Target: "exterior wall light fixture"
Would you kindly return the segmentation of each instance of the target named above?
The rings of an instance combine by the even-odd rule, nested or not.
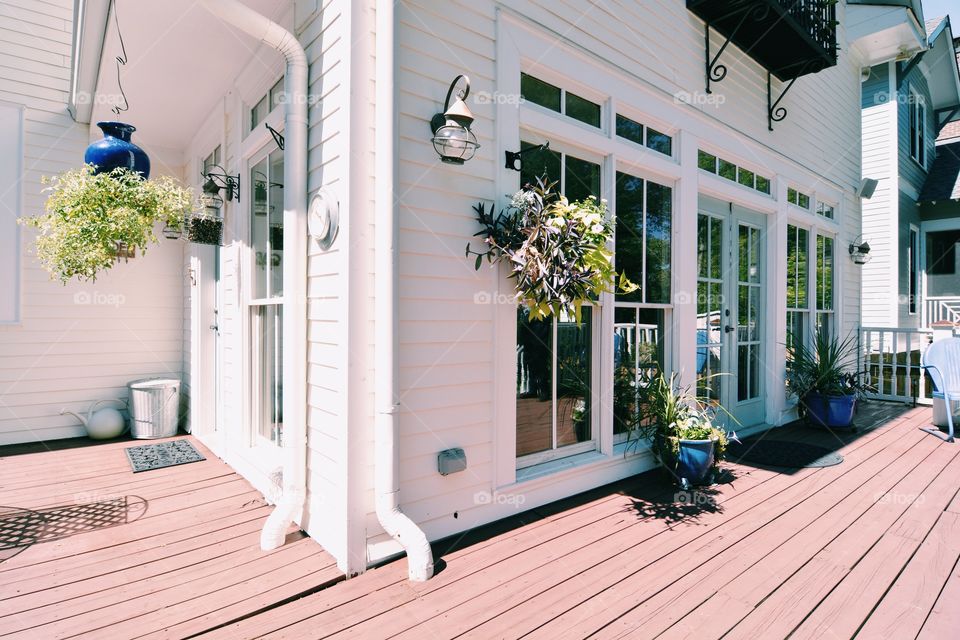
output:
[[[855,264],[860,265],[867,263],[870,259],[869,253],[871,248],[867,242],[858,237],[854,242],[849,245],[848,252]]]
[[[444,105],[444,112],[433,115],[430,124],[433,133],[432,142],[441,160],[446,163],[460,165],[472,158],[480,145],[470,128],[474,118],[464,101],[469,94],[470,87],[469,78],[461,73],[454,79],[449,88]],[[457,92],[455,101],[451,104],[455,88],[462,79],[464,88]]]

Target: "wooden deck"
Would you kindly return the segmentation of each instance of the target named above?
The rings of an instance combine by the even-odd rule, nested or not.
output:
[[[779,470],[729,464],[725,483],[694,493],[679,493],[660,473],[648,473],[510,518],[435,545],[439,573],[425,584],[408,583],[404,559],[341,583],[331,558],[309,539],[299,539],[266,555],[257,548],[258,530],[268,510],[257,493],[217,460],[132,476],[121,453],[126,443],[0,458],[0,481],[8,520],[13,506],[48,513],[56,526],[17,547],[0,550],[0,634],[5,638],[393,638],[681,638],[960,638],[960,444],[949,444],[919,430],[930,421],[930,409],[899,410],[890,418],[891,405],[875,404],[857,418],[867,429],[840,437],[801,426],[775,430],[768,437],[834,446],[846,459],[834,467]]]
[[[144,442],[117,442],[74,448],[32,453],[24,446],[0,448],[0,637],[38,639],[80,637],[89,638],[188,637],[316,591],[343,578],[332,557],[313,541],[292,530],[284,547],[266,554],[259,549],[259,531],[270,509],[257,491],[191,437],[195,446],[207,457],[207,461],[133,474],[122,448]]]
[[[679,496],[662,475],[647,474],[488,526],[434,547],[442,570],[426,584],[407,583],[405,559],[202,636],[209,638],[483,638],[746,638],[960,638],[960,497],[960,444],[948,444],[918,429],[928,424],[930,409],[914,409],[872,428],[839,439],[800,426],[777,430],[772,436],[836,446],[846,459],[838,466],[784,472],[730,464],[731,480],[704,492]]]

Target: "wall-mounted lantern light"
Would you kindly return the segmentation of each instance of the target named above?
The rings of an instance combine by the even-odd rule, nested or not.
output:
[[[219,195],[220,187],[212,179],[208,179],[203,186],[203,192],[200,198],[200,201],[204,208],[204,214],[213,217],[218,217],[224,202],[223,198]]]
[[[444,105],[444,112],[435,114],[430,123],[433,134],[432,141],[435,149],[443,162],[460,165],[472,158],[480,145],[470,128],[474,120],[472,114],[464,101],[469,94],[470,86],[468,77],[462,74],[454,79],[449,88]],[[458,92],[455,100],[452,105],[450,101],[457,84],[463,79],[464,89]]]
[[[848,250],[850,256],[854,263],[858,265],[862,265],[868,262],[870,259],[869,253],[871,248],[867,242],[858,237],[854,242],[849,245]]]
[[[211,194],[219,196],[219,190],[224,189],[224,196],[226,201],[239,200],[240,194],[240,175],[232,176],[226,173],[225,169],[219,165],[210,165],[220,169],[220,173],[211,171],[201,174],[205,179],[202,189],[204,194]]]

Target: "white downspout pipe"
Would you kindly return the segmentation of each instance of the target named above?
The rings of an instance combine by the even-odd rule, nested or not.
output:
[[[375,401],[377,410],[375,420],[375,478],[376,514],[385,531],[404,547],[408,560],[408,576],[411,581],[426,581],[433,575],[434,567],[431,547],[424,533],[399,507],[399,437],[398,328],[398,208],[395,202],[396,115],[394,93],[394,0],[377,0],[376,8],[375,181],[375,270],[375,357],[376,373]]]
[[[306,267],[307,257],[307,110],[308,66],[306,54],[295,36],[279,25],[236,0],[201,0],[206,9],[224,21],[247,33],[280,52],[286,59],[285,90],[287,96],[284,120],[284,262],[283,266],[284,294],[283,321],[284,349],[282,369],[284,388],[282,404],[283,414],[283,494],[276,507],[265,523],[261,533],[261,548],[268,551],[284,545],[287,529],[302,512],[306,497],[306,471],[307,449],[306,419],[307,287]]]

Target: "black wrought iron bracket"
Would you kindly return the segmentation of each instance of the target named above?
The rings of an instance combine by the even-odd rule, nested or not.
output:
[[[227,174],[225,169],[219,165],[211,165],[221,170],[221,173],[210,171],[205,173],[201,172],[202,177],[206,180],[203,191],[207,191],[208,187],[217,187],[217,192],[221,188],[225,190],[226,201],[235,200],[239,200],[240,196],[240,174],[235,176]]]
[[[796,81],[796,78],[791,79],[786,85],[777,99],[773,101],[771,76],[772,75],[768,70],[767,75],[767,102],[768,130],[773,132],[773,123],[781,121],[785,119],[788,113],[787,109],[779,105]]]
[[[531,152],[541,151],[549,149],[549,141],[546,143],[515,152],[509,151],[505,151],[505,168],[520,172],[522,169],[522,156]]]
[[[706,93],[712,93],[711,82],[721,82],[726,76],[728,70],[725,64],[719,63],[719,59],[751,14],[758,20],[763,19],[768,11],[768,7],[760,6],[748,7],[736,10],[743,12],[737,24],[727,37],[715,55],[711,58],[710,31],[710,23],[705,21],[705,75]],[[736,15],[733,13],[727,15]]]

